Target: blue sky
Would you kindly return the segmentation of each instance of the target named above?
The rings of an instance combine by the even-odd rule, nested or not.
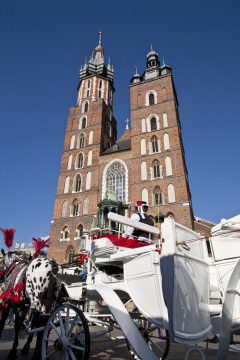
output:
[[[129,83],[137,65],[139,74],[144,72],[146,64],[146,57],[151,45],[158,54],[161,64],[164,55],[166,64],[172,67],[179,103],[180,118],[194,212],[196,216],[215,222],[239,214],[240,192],[239,188],[240,112],[239,102],[240,86],[240,58],[239,35],[240,1],[186,1],[182,0],[122,1],[46,0],[38,1],[0,0],[0,45],[1,49],[0,68],[0,115],[1,127],[0,150],[1,172],[0,228],[16,227],[15,241],[30,243],[33,237],[48,236],[52,217],[69,108],[76,105],[79,68],[84,62],[85,56],[89,58],[98,42],[98,32],[102,30],[102,44],[105,50],[105,63],[110,55],[115,72],[114,84],[116,89],[114,100],[114,115],[118,123],[118,137],[125,129],[125,119],[130,118]]]

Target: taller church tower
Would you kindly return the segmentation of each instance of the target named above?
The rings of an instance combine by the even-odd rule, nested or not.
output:
[[[104,50],[101,44],[101,37],[102,33],[100,31],[99,36],[99,44],[94,50],[90,59],[81,69],[79,75],[77,106],[70,109],[66,130],[56,197],[55,201],[54,210],[50,233],[51,245],[48,252],[48,256],[53,257],[58,261],[62,262],[66,260],[66,253],[79,251],[80,240],[83,229],[90,229],[92,224],[94,214],[96,214],[99,197],[99,154],[116,142],[117,138],[116,121],[113,116],[113,96],[114,92],[113,79],[114,72],[109,60],[107,67],[104,63]]]

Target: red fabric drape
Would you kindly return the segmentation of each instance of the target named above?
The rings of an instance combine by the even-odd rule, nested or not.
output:
[[[113,242],[115,246],[119,246],[129,248],[136,248],[151,245],[150,243],[149,243],[138,241],[135,239],[127,239],[120,236],[118,239],[118,235],[112,235],[108,233],[97,237],[98,239],[106,237]]]

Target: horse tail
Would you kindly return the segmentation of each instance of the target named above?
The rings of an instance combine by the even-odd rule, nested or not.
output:
[[[55,305],[57,298],[56,291],[57,293],[57,280],[55,276],[57,274],[58,270],[58,266],[57,262],[53,259],[50,259],[50,261],[52,268],[52,273],[50,277],[49,284],[47,292],[46,311],[48,313],[52,311],[54,309],[52,309]]]

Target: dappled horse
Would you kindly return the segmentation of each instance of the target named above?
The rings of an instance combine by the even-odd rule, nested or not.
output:
[[[58,265],[54,259],[43,258],[39,257],[33,260],[29,259],[27,255],[23,253],[15,251],[11,251],[5,254],[2,249],[3,257],[0,263],[0,275],[1,281],[4,281],[4,289],[0,297],[0,309],[2,309],[2,316],[0,322],[0,338],[2,333],[9,310],[12,305],[16,306],[19,310],[19,315],[23,323],[29,307],[31,305],[32,317],[32,322],[31,327],[38,327],[45,326],[47,319],[40,315],[43,305],[45,305],[46,313],[50,313],[55,307],[58,298],[60,302],[60,292],[65,290],[60,281],[53,275],[57,273],[58,269]],[[18,334],[21,327],[20,322],[15,319],[15,337],[13,345],[7,359],[16,359],[18,342]],[[36,360],[41,359],[41,348],[42,332],[38,332],[35,351],[32,359]],[[30,345],[33,335],[29,335],[29,338],[22,351],[23,354],[27,354],[29,350]]]

